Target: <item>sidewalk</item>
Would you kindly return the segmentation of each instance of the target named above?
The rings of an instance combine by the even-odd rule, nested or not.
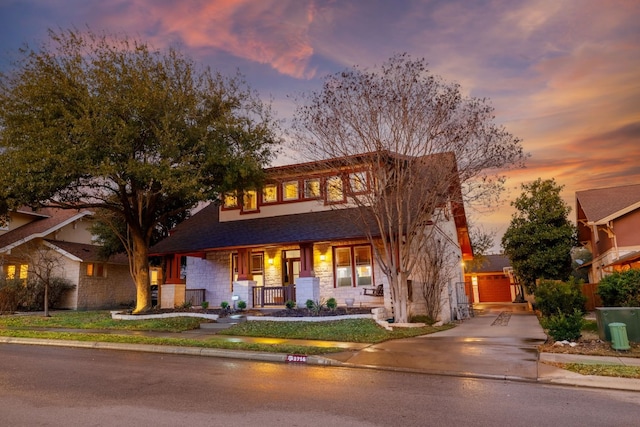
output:
[[[242,337],[216,335],[216,330],[229,325],[208,323],[206,328],[178,333],[126,331],[47,329],[79,333],[103,333],[141,335],[155,337],[186,338],[197,340],[220,340],[235,342],[294,345],[344,348],[344,352],[303,358],[307,364],[378,369],[464,377],[522,381],[536,381],[540,383],[633,391],[640,391],[640,380],[595,376],[584,376],[543,363],[550,362],[607,363],[640,366],[640,359],[619,357],[614,358],[548,353],[537,354],[537,346],[547,339],[534,314],[518,311],[511,313],[498,308],[494,310],[484,310],[475,317],[467,320],[452,329],[429,335],[374,344],[304,340]],[[0,337],[0,343],[62,346],[219,357],[275,362],[287,362],[292,360],[285,354],[189,347],[52,340]]]

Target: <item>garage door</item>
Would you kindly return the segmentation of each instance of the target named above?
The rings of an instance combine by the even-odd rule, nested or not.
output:
[[[478,289],[480,302],[511,302],[512,300],[509,279],[501,275],[490,275],[486,276],[478,276]]]

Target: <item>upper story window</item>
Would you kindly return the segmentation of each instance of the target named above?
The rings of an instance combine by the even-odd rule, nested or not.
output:
[[[349,185],[350,191],[354,194],[358,194],[366,192],[368,189],[367,178],[367,174],[364,170],[359,172],[349,174]]]
[[[224,195],[223,207],[229,209],[235,208],[238,207],[238,198],[236,193],[228,193]]]
[[[9,228],[10,219],[9,215],[0,215],[0,230],[8,230]]]
[[[268,184],[263,187],[262,196],[262,202],[265,203],[273,203],[278,201],[278,196],[277,185],[275,184]]]
[[[243,205],[242,207],[243,211],[254,211],[258,209],[257,194],[256,190],[245,190],[243,193]]]
[[[297,200],[299,197],[299,183],[296,179],[296,181],[287,181],[282,184],[283,190],[283,200],[286,201]]]
[[[343,181],[341,176],[333,176],[326,179],[326,200],[329,202],[340,202],[344,201]]]
[[[321,193],[320,178],[314,178],[312,179],[306,179],[304,182],[304,199],[315,199],[321,197]]]

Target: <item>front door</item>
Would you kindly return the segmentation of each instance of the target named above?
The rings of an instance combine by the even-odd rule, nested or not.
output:
[[[283,286],[293,285],[299,276],[300,270],[300,250],[287,250],[282,252],[282,280]]]

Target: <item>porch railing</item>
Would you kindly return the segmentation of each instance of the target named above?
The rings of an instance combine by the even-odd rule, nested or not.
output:
[[[205,289],[185,289],[185,301],[191,303],[192,306],[200,306],[205,300]]]
[[[258,286],[252,287],[253,303],[253,307],[278,306],[284,305],[287,301],[296,299],[295,288],[294,284],[289,286],[272,287]]]

